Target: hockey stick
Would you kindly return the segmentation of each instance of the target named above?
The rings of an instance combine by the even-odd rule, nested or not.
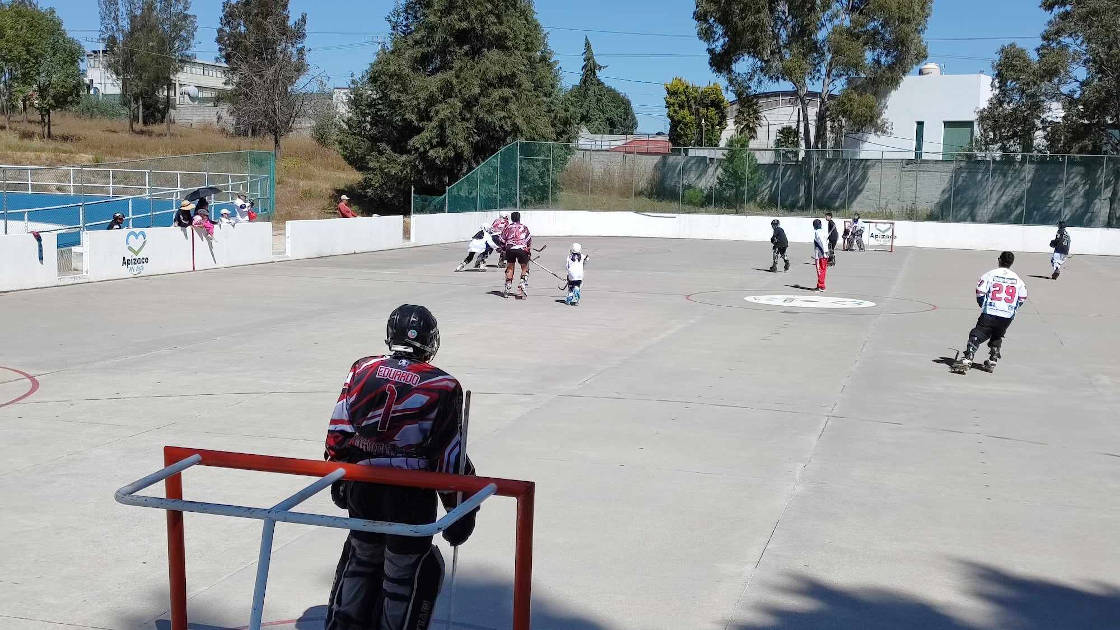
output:
[[[531,262],[535,264],[546,272],[553,276],[555,278],[562,281],[566,281],[566,279],[559,276],[543,265],[539,263],[536,259],[531,259]]]
[[[543,252],[548,246],[548,244],[546,244],[539,248],[533,248],[533,252],[534,251],[538,253]]]
[[[465,393],[460,430],[460,447],[458,471],[459,476],[465,474],[467,457],[466,442],[469,420],[471,396],[471,390],[467,390]],[[452,620],[454,616],[456,574],[459,554],[459,546],[454,546],[453,551],[452,569],[450,578],[449,609],[445,627],[450,630]],[[463,501],[462,491],[456,493],[456,506]]]

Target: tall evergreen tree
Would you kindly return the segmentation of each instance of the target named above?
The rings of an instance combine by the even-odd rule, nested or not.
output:
[[[559,132],[561,93],[557,65],[529,0],[402,0],[389,16],[390,41],[360,78],[353,82],[349,116],[344,120],[338,143],[344,159],[363,174],[362,187],[375,203],[388,210],[408,209],[410,184],[421,194],[438,194],[509,142],[519,139],[554,140]]]
[[[565,94],[564,105],[573,124],[595,134],[633,134],[637,128],[637,120],[630,100],[620,92],[602,82],[598,73],[606,67],[596,62],[590,41],[585,37],[581,80]]]
[[[309,109],[311,99],[308,90],[319,77],[308,78],[309,67],[305,45],[307,18],[305,13],[291,22],[288,0],[223,0],[223,11],[217,35],[220,56],[229,66],[233,81],[231,110],[240,129],[259,130],[272,137],[274,155],[279,159],[282,139],[291,131],[296,120]]]

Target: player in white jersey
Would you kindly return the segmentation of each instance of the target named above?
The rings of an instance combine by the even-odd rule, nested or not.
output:
[[[569,256],[566,262],[567,276],[567,295],[564,303],[571,305],[578,305],[581,298],[581,290],[584,277],[584,266],[590,256],[583,252],[582,247],[579,243],[573,243],[570,249]]]
[[[954,366],[954,371],[965,372],[972,363],[975,353],[981,344],[988,340],[990,356],[983,366],[991,372],[1001,355],[1000,351],[1003,339],[1019,308],[1027,300],[1027,287],[1020,277],[1010,269],[1014,261],[1014,253],[1005,251],[1000,254],[998,262],[999,267],[984,274],[980,279],[976,287],[976,299],[981,311],[975,327],[970,331],[963,359]]]

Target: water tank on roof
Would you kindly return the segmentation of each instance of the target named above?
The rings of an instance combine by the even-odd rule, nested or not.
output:
[[[923,65],[919,69],[919,76],[938,76],[942,74],[940,66],[932,61]]]

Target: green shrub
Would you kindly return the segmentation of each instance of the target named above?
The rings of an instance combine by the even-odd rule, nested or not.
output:
[[[704,189],[689,186],[684,189],[682,196],[682,203],[685,205],[703,207],[709,203],[709,196]]]
[[[79,102],[69,110],[79,116],[92,119],[96,118],[111,119],[127,119],[129,114],[128,109],[115,97],[100,97],[85,93],[81,98]]]

